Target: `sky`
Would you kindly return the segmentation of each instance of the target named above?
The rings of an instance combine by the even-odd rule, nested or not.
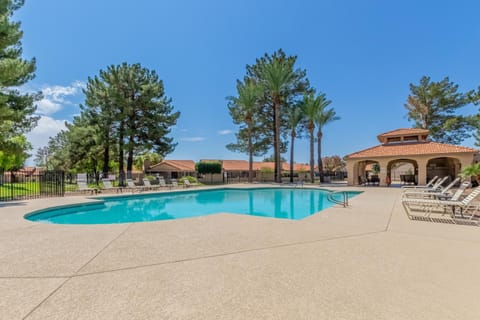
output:
[[[39,124],[28,136],[35,150],[48,142],[48,138],[64,128],[64,123],[80,113],[79,105],[84,101],[82,89],[89,77],[93,77],[108,66],[123,63],[138,63],[157,72],[165,84],[165,92],[181,115],[171,135],[178,144],[174,152],[168,155],[166,159],[248,159],[247,155],[228,151],[224,145],[235,141],[234,133],[238,130],[228,114],[226,97],[236,94],[236,79],[242,79],[246,71],[245,67],[255,63],[255,59],[282,48],[288,55],[297,55],[296,67],[305,69],[311,84],[317,91],[325,93],[340,120],[329,124],[324,128],[322,155],[346,155],[378,144],[377,134],[395,129],[411,127],[404,105],[408,96],[410,83],[417,83],[424,74],[437,82],[447,76],[464,91],[480,87],[480,25],[478,21],[480,1],[448,1],[320,0],[316,1],[254,0],[233,1],[223,0],[128,1],[120,0],[46,0],[38,1],[28,0],[13,19],[21,22],[23,32],[23,56],[28,59],[35,57],[37,61],[36,78],[26,85],[26,90],[43,91],[44,99],[38,102]],[[296,140],[295,162],[307,163],[309,158],[308,139]],[[461,112],[467,114],[478,113],[478,106],[465,106]],[[474,146],[472,138],[463,145]]]

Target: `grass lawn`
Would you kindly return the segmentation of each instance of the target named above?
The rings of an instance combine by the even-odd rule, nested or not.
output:
[[[13,190],[13,194],[21,196],[39,193],[40,187],[40,186],[38,182],[35,183],[29,182],[25,183],[7,183],[0,185],[0,197],[3,196],[9,195]]]

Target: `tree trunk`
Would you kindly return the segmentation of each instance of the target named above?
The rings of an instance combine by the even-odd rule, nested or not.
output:
[[[109,162],[110,150],[110,138],[109,133],[107,130],[105,137],[104,146],[104,150],[103,176],[105,178],[107,178],[110,170]]]
[[[127,159],[127,177],[128,179],[132,179],[133,160],[133,150],[129,150],[128,152]]]
[[[294,128],[291,133],[291,139],[290,158],[290,183],[293,183],[294,165],[294,142],[296,134]]]
[[[317,141],[318,159],[318,164],[320,180],[320,184],[324,182],[324,178],[323,163],[321,155],[321,142],[323,135],[321,129],[319,129],[317,135]]]
[[[133,161],[133,135],[130,135],[129,140],[128,146],[127,165],[127,177],[128,179],[132,179]]]
[[[312,126],[311,125],[309,129],[310,133],[310,174],[311,182],[314,183],[314,127]]]
[[[248,182],[251,183],[253,182],[253,153],[252,134],[252,129],[251,122],[249,122],[248,125],[248,141],[249,161],[249,167]]]
[[[119,129],[119,184],[120,186],[124,186],[125,175],[124,166],[124,123],[122,122]]]
[[[280,106],[279,104],[276,100],[274,103],[274,160],[275,170],[274,172],[275,182],[280,183],[281,181],[281,174],[280,151],[280,110]]]

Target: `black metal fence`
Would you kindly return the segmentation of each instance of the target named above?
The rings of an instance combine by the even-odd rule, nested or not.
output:
[[[65,193],[65,175],[63,171],[45,171],[29,170],[7,171],[0,169],[0,201],[8,201],[26,199],[57,197],[62,197]]]

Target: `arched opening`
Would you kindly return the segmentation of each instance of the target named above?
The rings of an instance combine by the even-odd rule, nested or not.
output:
[[[391,182],[392,186],[398,186],[408,184],[418,184],[418,165],[417,161],[410,159],[396,159],[389,162],[387,166],[387,177]]]
[[[461,164],[459,160],[455,158],[447,157],[441,157],[435,158],[430,159],[427,163],[427,182],[435,176],[441,177],[448,176],[446,183],[450,182],[458,176],[461,170]]]
[[[361,185],[379,185],[380,181],[379,177],[380,167],[379,162],[372,160],[366,160],[357,162],[354,166],[354,172],[356,172],[356,184]]]

